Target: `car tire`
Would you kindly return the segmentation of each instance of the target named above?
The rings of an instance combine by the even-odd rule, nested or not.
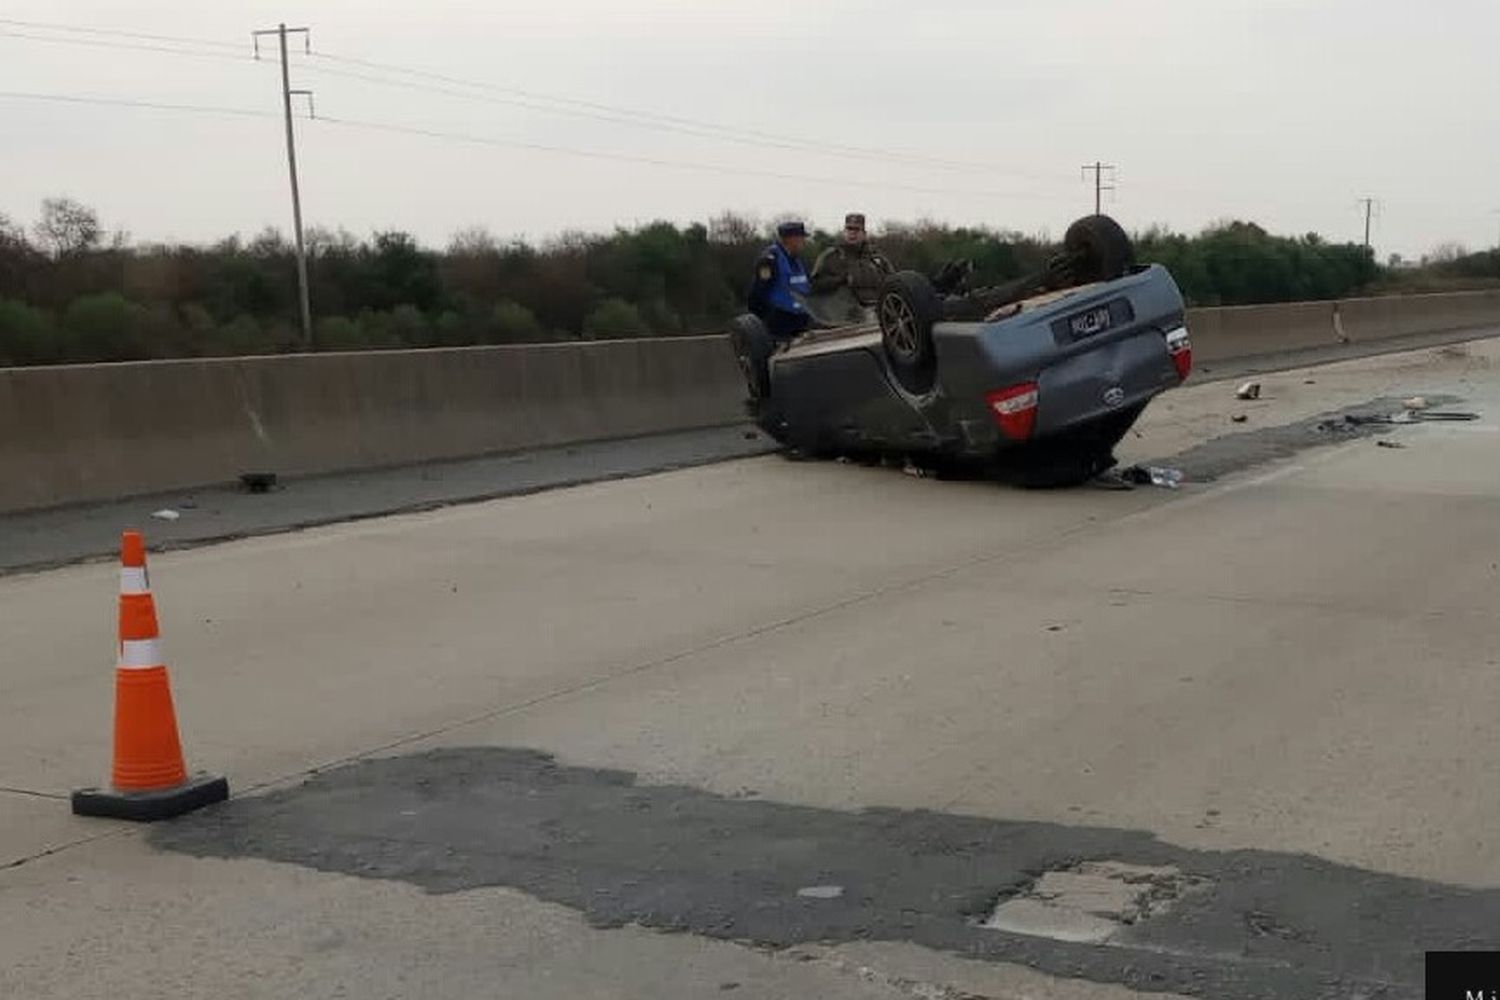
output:
[[[775,342],[763,322],[754,314],[743,314],[731,320],[729,324],[730,342],[744,377],[750,400],[757,401],[767,399],[771,392],[769,368],[769,360],[775,348]]]
[[[1066,231],[1064,239],[1064,251],[1071,258],[1070,267],[1071,276],[1078,285],[1114,280],[1128,273],[1135,263],[1135,255],[1133,243],[1120,225],[1111,217],[1103,215],[1092,215],[1077,220]]]
[[[937,364],[933,327],[942,315],[942,303],[929,279],[916,271],[900,271],[888,276],[881,285],[876,311],[881,332],[883,349],[893,374],[908,392],[921,395],[931,391],[935,383]]]

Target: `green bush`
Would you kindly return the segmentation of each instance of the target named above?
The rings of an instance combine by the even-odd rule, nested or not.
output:
[[[485,339],[487,343],[533,343],[547,339],[539,322],[530,309],[511,300],[503,300],[495,304],[491,312]]]
[[[582,331],[585,337],[596,339],[609,339],[648,336],[651,332],[650,326],[642,316],[637,307],[621,299],[612,298],[606,300],[589,314],[584,321]]]
[[[218,356],[250,355],[268,353],[269,347],[259,323],[250,315],[240,314],[230,321],[214,328],[206,340],[206,353]]]
[[[390,312],[389,329],[397,344],[409,347],[424,347],[432,345],[433,330],[427,318],[416,306],[403,303]]]
[[[70,360],[84,362],[101,362],[144,359],[151,354],[145,335],[148,319],[147,310],[116,292],[80,296],[69,303],[63,314],[62,324],[67,338],[67,353]]]
[[[370,346],[365,342],[362,330],[356,322],[344,316],[335,316],[319,319],[315,325],[315,341],[317,349],[321,351],[344,351],[355,350]]]
[[[61,359],[63,346],[52,316],[43,310],[15,301],[0,299],[0,365],[25,365],[51,363]]]

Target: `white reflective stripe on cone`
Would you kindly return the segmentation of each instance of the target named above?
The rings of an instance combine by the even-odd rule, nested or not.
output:
[[[120,594],[136,594],[149,592],[149,582],[146,568],[122,566],[120,572]]]
[[[144,640],[126,640],[121,645],[119,666],[123,668],[146,668],[162,666],[163,662],[158,638]]]

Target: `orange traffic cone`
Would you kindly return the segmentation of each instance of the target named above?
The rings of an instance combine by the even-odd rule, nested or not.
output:
[[[180,743],[167,669],[160,650],[158,621],[146,566],[144,542],[139,532],[128,531],[122,535],[113,763],[109,789],[84,788],[73,793],[72,806],[74,814],[148,821],[169,817],[227,799],[228,783],[223,777],[188,776]]]

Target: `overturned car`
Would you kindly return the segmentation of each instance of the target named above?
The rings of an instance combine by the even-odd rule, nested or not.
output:
[[[820,324],[788,345],[778,347],[757,317],[743,314],[731,322],[731,342],[746,380],[750,411],[764,432],[795,451],[812,456],[901,454],[937,467],[981,468],[1006,473],[1031,486],[1066,485],[1085,481],[1114,465],[1113,449],[1153,398],[1188,378],[1192,358],[1182,296],[1165,267],[1136,265],[1130,240],[1117,223],[1104,215],[1077,220],[1068,230],[1061,250],[1042,271],[996,287],[971,289],[966,264],[957,261],[932,278],[909,270],[887,276],[874,306],[854,321],[847,298],[811,296],[805,305]]]

